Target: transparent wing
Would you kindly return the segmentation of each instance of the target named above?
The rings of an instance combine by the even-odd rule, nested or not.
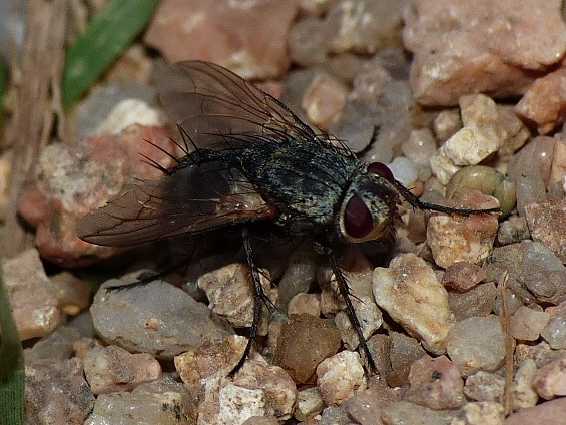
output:
[[[229,170],[219,163],[209,163],[198,165],[188,165],[156,181],[140,181],[129,186],[121,195],[84,218],[79,224],[78,235],[83,241],[104,246],[132,246],[184,234],[195,234],[233,224],[255,221],[271,217],[274,212],[253,189],[250,184],[240,177],[236,170]]]
[[[238,137],[225,137],[231,135],[243,136],[241,143],[249,143],[254,141],[284,139],[290,137],[314,139],[316,135],[312,128],[299,119],[291,110],[274,98],[225,68],[211,63],[198,61],[187,61],[164,67],[158,70],[157,85],[161,101],[168,114],[183,130],[195,145],[202,148],[231,147],[238,146]]]

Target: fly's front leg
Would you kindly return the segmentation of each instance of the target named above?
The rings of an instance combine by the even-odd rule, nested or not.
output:
[[[347,280],[339,266],[333,252],[329,253],[330,264],[337,281],[340,293],[346,304],[346,311],[353,328],[356,332],[359,340],[360,346],[365,355],[368,364],[372,374],[378,374],[377,369],[371,353],[364,337],[361,325],[358,319],[353,305],[350,298],[350,291]]]
[[[260,278],[260,273],[254,261],[253,251],[251,245],[248,230],[245,226],[242,230],[242,237],[244,250],[247,264],[249,268],[253,287],[253,317],[248,340],[243,354],[239,361],[229,374],[232,375],[236,373],[243,365],[249,354],[257,336],[257,331],[260,323],[262,312],[262,300],[267,298],[263,291]]]

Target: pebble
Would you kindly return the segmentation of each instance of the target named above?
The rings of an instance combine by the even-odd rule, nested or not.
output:
[[[495,371],[502,365],[505,355],[505,348],[504,337],[500,322],[498,317],[493,315],[486,317],[472,317],[459,322],[450,330],[447,341],[447,347],[448,355],[452,361],[456,364],[463,375],[468,376],[480,370],[487,371]]]
[[[148,353],[163,359],[172,359],[175,355],[201,345],[203,341],[219,341],[230,332],[229,328],[220,322],[205,305],[197,302],[181,290],[163,281],[155,281],[142,285],[116,291],[107,291],[108,287],[124,285],[136,279],[134,275],[117,280],[111,280],[104,283],[97,292],[90,310],[96,331],[107,343],[117,345],[129,351]]]
[[[513,315],[511,318],[510,327],[510,333],[514,338],[519,340],[534,341],[538,339],[542,331],[548,323],[550,319],[549,313],[534,310],[524,306],[521,306]]]
[[[330,34],[329,28],[325,21],[317,17],[310,16],[303,19],[294,24],[289,34],[289,54],[293,63],[305,67],[321,64],[327,60]]]
[[[381,418],[383,411],[394,403],[400,400],[399,391],[390,388],[382,382],[378,381],[377,384],[375,381],[370,383],[369,389],[359,391],[342,405],[344,409],[354,422],[361,425],[383,425]]]
[[[384,92],[386,85],[391,82],[393,78],[385,67],[375,58],[363,64],[354,77],[352,81],[353,89],[349,96],[349,100],[359,101],[371,104],[375,102]]]
[[[514,291],[522,303],[531,304],[534,300],[545,303],[558,304],[566,299],[566,286],[562,283],[566,278],[566,269],[560,260],[553,252],[541,243],[530,241],[494,248],[487,270],[493,280],[502,279],[504,274],[508,274],[508,282],[507,287]]]
[[[512,216],[507,220],[500,223],[498,231],[497,240],[500,245],[507,245],[517,243],[531,238],[527,223],[524,217]]]
[[[25,389],[26,423],[42,425],[83,425],[96,400],[83,376],[83,370],[80,360],[74,358],[69,360],[57,361],[49,360],[26,363],[25,372]]]
[[[334,29],[330,44],[332,52],[337,53],[349,51],[365,54],[372,54],[383,48],[391,45],[400,44],[400,31],[402,24],[402,11],[405,1],[371,0],[346,0],[335,3],[328,13],[327,20],[328,26]]]
[[[464,386],[464,382],[456,366],[447,357],[443,356],[436,358],[432,358],[428,356],[424,356],[412,364],[409,375],[410,387],[403,398],[412,402],[435,410],[452,409],[462,406],[465,400],[463,390]]]
[[[479,285],[464,293],[448,292],[448,300],[450,308],[454,315],[457,322],[472,317],[481,317],[488,316],[494,309],[498,290],[493,282],[483,284]]]
[[[356,391],[365,389],[367,384],[361,359],[358,353],[350,351],[342,351],[334,356],[326,359],[318,365],[316,372],[317,376],[317,385],[320,391],[322,398],[327,405],[339,405],[354,395]]]
[[[566,69],[562,68],[558,69],[543,76],[535,80],[525,93],[515,107],[516,112],[525,119],[533,122],[537,125],[539,134],[546,134],[550,132],[563,122],[563,115],[566,108],[566,95],[562,92],[562,88],[566,82]]]
[[[225,319],[234,327],[238,328],[251,326],[253,318],[253,309],[254,299],[249,267],[241,263],[232,263],[201,275],[197,280],[197,287],[204,291],[209,302],[208,308],[221,317]],[[276,291],[271,291],[269,279],[263,272],[260,276],[260,282],[264,291],[274,304],[276,303]],[[261,335],[265,335],[266,331],[268,310],[262,307],[262,323],[259,330]]]
[[[412,188],[415,184],[417,180],[418,176],[418,172],[417,168],[414,163],[410,159],[400,156],[394,159],[391,163],[387,165],[392,172],[396,180],[400,181],[405,187]]]
[[[408,82],[406,81],[392,80],[384,85],[383,91],[372,108],[368,109],[366,113],[373,114],[374,124],[380,128],[376,142],[372,144],[370,148],[363,158],[369,162],[373,162],[377,161],[385,163],[391,162],[393,158],[393,151],[398,149],[409,137],[413,126],[413,117],[410,111],[414,111],[417,107]],[[346,138],[345,135],[337,134],[337,136]],[[369,128],[373,130],[373,126]]]
[[[336,354],[341,347],[341,335],[331,321],[317,318],[309,315],[290,316],[290,321],[282,326],[273,362],[286,370],[297,384],[311,383],[317,367],[323,360]]]
[[[143,384],[137,387],[131,392],[117,392],[98,396],[91,413],[83,425],[105,425],[109,424],[132,425],[192,425],[196,423],[196,416],[194,412],[194,404],[181,384],[165,376],[163,379],[155,382]]]
[[[433,130],[435,135],[439,142],[443,143],[459,130],[462,128],[462,121],[459,109],[444,109],[436,116],[433,122]]]
[[[302,390],[298,392],[296,409],[294,415],[297,420],[302,421],[306,421],[308,418],[313,417],[321,413],[324,407],[324,403],[320,391],[317,387],[313,387]]]
[[[533,387],[540,397],[547,400],[560,396],[566,395],[566,357],[563,357],[550,362],[537,370],[532,383]]]
[[[433,270],[425,261],[413,254],[402,254],[391,261],[389,268],[376,268],[373,277],[373,289],[375,300],[380,307],[387,311],[390,316],[411,334],[417,336],[430,351],[440,354],[445,351],[445,341],[449,330],[453,323],[454,319],[448,305],[448,294],[438,280]]]
[[[466,217],[433,213],[430,218],[427,229],[427,243],[431,250],[436,264],[442,268],[446,268],[458,262],[467,262],[476,264],[489,257],[497,234],[498,220],[496,215],[488,214],[473,215]],[[493,197],[474,190],[462,194],[457,206],[462,206],[481,209],[498,207],[498,201]]]
[[[281,277],[278,284],[278,301],[280,309],[284,311],[288,311],[288,306],[290,302],[296,295],[309,292],[310,288],[316,278],[316,272],[318,268],[318,260],[316,255],[310,247],[302,247],[292,253],[289,258],[289,263],[285,271]]]
[[[438,180],[444,186],[448,184],[450,180],[460,169],[460,167],[454,164],[452,160],[445,155],[442,150],[438,150],[430,159],[430,166],[433,174]]]
[[[389,386],[393,387],[397,387],[409,384],[409,377],[411,365],[416,361],[425,356],[426,352],[416,339],[407,336],[401,333],[390,331],[390,348],[389,355],[391,372],[385,376]]]
[[[283,369],[277,366],[269,365],[262,357],[258,355],[244,363],[242,367],[236,374],[233,380],[233,384],[243,388],[252,389],[257,389],[263,391],[265,400],[265,415],[272,415],[281,420],[291,419],[297,399],[297,387],[288,373]]]
[[[88,137],[74,144],[51,143],[42,150],[36,168],[39,178],[24,190],[18,202],[18,210],[23,219],[36,228],[35,244],[42,257],[61,267],[74,267],[90,265],[123,251],[116,248],[102,247],[89,244],[78,239],[77,234],[78,222],[88,213],[102,205],[122,191],[127,181],[134,176],[144,179],[152,179],[162,176],[161,172],[139,160],[141,154],[147,155],[167,168],[174,162],[169,156],[144,141],[148,140],[169,152],[175,153],[175,145],[169,138],[169,133],[164,127],[144,127],[134,123],[118,135],[108,135]]]
[[[318,73],[315,77],[306,90],[302,102],[302,106],[310,122],[322,129],[327,130],[338,121],[340,115],[346,104],[346,100],[348,93],[347,87],[337,79],[325,73]]]
[[[162,373],[160,364],[150,355],[145,353],[131,354],[125,350],[116,346],[98,347],[94,346],[86,355],[84,359],[84,370],[86,378],[93,393],[96,395],[114,392],[129,391],[141,383],[155,380],[160,378]]]
[[[535,361],[531,359],[524,359],[519,365],[516,371],[511,388],[512,396],[512,406],[514,411],[527,408],[534,407],[537,403],[539,399],[537,392],[533,389],[533,381],[535,378],[537,371],[537,367]]]
[[[459,413],[458,418],[454,420],[450,425],[504,425],[505,415],[505,410],[502,404],[490,401],[483,402],[472,402],[466,403]]]
[[[478,190],[487,195],[492,195],[498,199],[503,218],[508,216],[516,205],[516,195],[515,184],[511,179],[506,177],[501,173],[492,167],[480,165],[472,165],[460,169],[452,176],[446,187],[446,194],[447,198],[460,197],[466,192],[473,189]]]
[[[564,422],[564,418],[566,415],[566,398],[560,398],[555,400],[545,402],[533,407],[521,410],[509,416],[505,421],[505,425],[530,425],[534,424],[555,425],[562,425]]]
[[[387,425],[450,425],[456,416],[456,412],[448,410],[434,410],[406,401],[399,401],[386,408],[382,416],[382,421]]]
[[[64,316],[60,310],[56,294],[51,287],[49,279],[46,275],[38,253],[35,249],[29,249],[10,259],[3,260],[2,265],[4,282],[11,306],[13,316],[21,341],[48,335],[54,331],[63,321]]]
[[[165,118],[158,108],[151,106],[146,100],[134,98],[130,98],[121,100],[112,107],[107,116],[94,131],[92,135],[106,135],[119,134],[131,125],[136,124],[148,127],[153,126],[159,127],[166,124]]]
[[[542,69],[559,61],[566,49],[566,27],[560,16],[560,2],[557,0],[546,2],[542,8],[537,0],[491,2],[487,0],[472,4],[466,2],[455,4],[449,1],[419,0],[405,14],[405,26],[403,36],[405,45],[415,56],[411,74],[412,85],[418,102],[427,105],[454,105],[462,94],[488,92],[497,97],[521,94],[533,78],[524,70]],[[497,47],[492,41],[497,40]],[[549,32],[546,27],[553,28]]]
[[[529,129],[516,113],[512,105],[502,105],[498,104],[498,123],[503,135],[504,141],[502,145],[498,150],[498,154],[503,157],[508,157],[524,146],[531,136]]]
[[[105,84],[100,84],[92,88],[91,92],[78,104],[76,114],[77,139],[81,140],[95,135],[102,124],[110,118],[112,110],[119,104],[124,101],[131,100],[135,100],[148,105],[148,108],[152,109],[157,105],[156,91],[153,86],[129,79],[128,82],[119,82],[115,81]]]
[[[88,283],[77,278],[69,272],[62,272],[49,278],[50,285],[58,301],[58,306],[63,313],[70,316],[75,316],[90,306],[91,295],[92,289]]]
[[[566,199],[560,200],[550,200],[540,203],[532,203],[525,206],[525,217],[533,240],[543,244],[553,251],[556,256],[564,263],[566,263]]]
[[[366,340],[382,326],[383,318],[381,311],[371,297],[359,297],[351,300],[358,319],[361,326],[363,335]],[[342,335],[342,339],[349,350],[356,350],[359,344],[359,339],[350,321],[346,312],[340,310],[335,317],[335,322]]]
[[[442,281],[444,286],[459,292],[464,292],[468,291],[486,279],[486,272],[479,266],[465,262],[457,262],[447,268],[443,276]]]
[[[479,371],[467,377],[464,389],[464,393],[469,399],[482,402],[485,401],[489,401],[502,402],[504,393],[505,379],[497,374],[483,371]]]
[[[565,350],[554,350],[550,348],[549,344],[543,341],[535,345],[516,344],[514,360],[517,366],[526,360],[533,360],[538,368],[542,367],[557,359],[561,359],[566,352]]]
[[[330,406],[325,408],[320,418],[315,417],[309,424],[318,425],[351,425],[351,420],[345,409],[340,406]]]
[[[402,144],[401,149],[404,155],[415,164],[419,166],[430,166],[430,159],[437,149],[436,142],[431,130],[427,128],[423,128],[421,129],[416,129],[412,130],[408,139]]]
[[[476,165],[500,148],[505,140],[503,138],[504,134],[499,125],[498,118],[498,111],[496,103],[489,97],[481,94],[461,97],[459,101],[462,118],[464,126],[448,139],[440,148],[441,153],[453,162],[456,166]]]
[[[221,389],[219,393],[219,423],[224,424],[241,424],[251,417],[258,416],[265,416],[265,393],[259,389],[249,389],[232,384],[228,384]]]
[[[166,0],[160,5],[145,35],[145,43],[159,51],[169,63],[190,59],[197,59],[213,62],[225,67],[248,79],[266,79],[279,77],[287,70],[290,61],[287,50],[287,40],[291,25],[298,11],[298,2],[271,0],[256,2],[237,2],[226,0],[213,4],[206,0]]]
[[[315,317],[320,317],[321,311],[320,298],[320,294],[310,294],[300,293],[293,298],[289,304],[288,311],[288,315],[293,315],[308,314]]]
[[[174,364],[180,378],[190,391],[196,392],[200,391],[201,385],[205,385],[209,378],[226,377],[233,369],[242,357],[247,341],[245,337],[235,335],[231,335],[224,338],[221,342],[213,343],[206,342],[197,348],[189,350],[174,357]]]
[[[24,358],[26,363],[45,360],[48,361],[61,361],[69,359],[73,356],[74,349],[74,345],[81,337],[79,332],[74,328],[67,326],[60,326],[52,333],[42,338],[33,345],[33,347],[24,349]]]
[[[555,350],[562,349],[566,349],[566,313],[560,313],[552,317],[551,317],[547,324],[542,331],[541,335],[551,348]]]

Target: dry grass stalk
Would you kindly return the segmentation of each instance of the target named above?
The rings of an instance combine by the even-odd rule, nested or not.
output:
[[[19,76],[18,83],[15,88],[16,98],[13,117],[7,135],[9,145],[13,146],[13,168],[10,184],[9,204],[6,214],[6,234],[1,247],[1,255],[8,257],[13,256],[25,249],[31,244],[31,238],[19,222],[17,214],[17,200],[25,183],[34,176],[33,166],[37,161],[41,150],[51,139],[54,121],[54,112],[58,113],[60,126],[63,126],[59,88],[64,62],[64,45],[67,9],[67,0],[28,0],[26,35],[20,63],[14,65],[14,74]]]

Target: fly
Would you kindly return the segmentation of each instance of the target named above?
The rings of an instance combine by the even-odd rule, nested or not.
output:
[[[457,209],[422,201],[395,179],[389,168],[378,162],[368,164],[362,161],[342,142],[328,135],[317,133],[281,102],[221,66],[201,61],[186,61],[165,68],[158,84],[160,99],[169,116],[176,122],[183,142],[178,144],[184,154],[174,158],[175,164],[167,170],[148,157],[149,162],[164,173],[158,181],[136,181],[119,196],[83,219],[79,226],[79,238],[97,245],[121,247],[137,245],[182,235],[193,236],[221,228],[239,226],[254,293],[253,321],[245,351],[234,371],[244,363],[254,342],[263,305],[270,303],[261,286],[250,234],[259,223],[267,223],[293,237],[308,237],[316,250],[326,256],[335,276],[351,322],[372,373],[376,373],[376,368],[351,301],[350,288],[337,260],[344,247],[378,240],[393,236],[398,203],[403,199],[418,208],[463,215],[493,212],[499,209]]]

